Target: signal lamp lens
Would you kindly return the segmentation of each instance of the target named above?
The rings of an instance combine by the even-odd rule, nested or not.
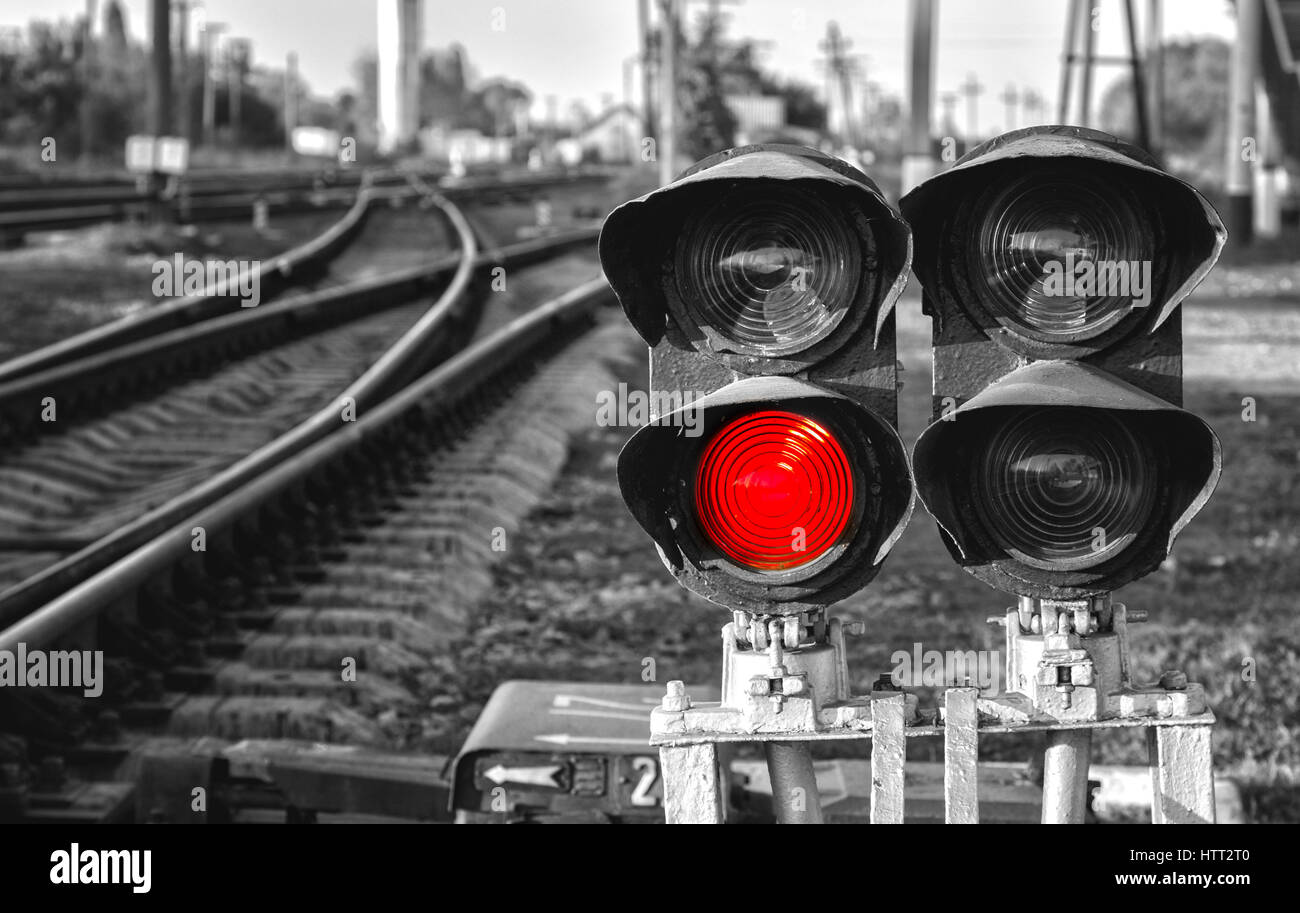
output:
[[[979,205],[978,226],[970,252],[970,269],[983,302],[993,315],[1020,332],[1047,342],[1066,342],[1098,335],[1131,311],[1137,301],[1154,294],[1151,284],[1155,243],[1147,218],[1134,207],[1136,197],[1121,187],[1085,175],[1035,172],[1013,181]]]
[[[781,186],[767,186],[759,193],[751,187],[734,188],[690,220],[679,235],[675,256],[677,288],[693,320],[716,333],[715,346],[753,355],[780,356],[802,351],[829,335],[843,318],[856,295],[862,270],[861,241],[844,211],[813,192]]]
[[[1090,567],[1108,559],[1130,544],[1153,513],[1157,481],[1153,460],[1125,424],[1104,413],[1064,408],[1046,408],[1029,411],[994,432],[975,461],[972,485],[978,509],[995,541],[1015,557],[1035,567],[1057,570]]]
[[[790,412],[773,410],[745,414],[721,427],[704,448],[696,471],[694,500],[698,522],[712,544],[731,561],[746,568],[763,571],[780,571],[812,563],[833,547],[845,533],[853,513],[854,483],[845,449],[829,430],[810,418]]]

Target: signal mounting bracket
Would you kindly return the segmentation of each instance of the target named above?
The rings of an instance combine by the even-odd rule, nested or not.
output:
[[[836,617],[822,625],[820,618],[810,620],[809,626],[825,635],[787,650],[800,636],[786,632],[802,627],[796,617],[749,617],[747,625],[735,620],[722,628],[723,666],[721,701],[694,704],[681,688],[670,687],[662,705],[651,712],[651,744],[664,744],[685,738],[715,741],[761,741],[773,738],[789,741],[823,738],[862,737],[872,729],[873,701],[899,693],[879,690],[863,696],[852,696],[844,643],[845,633],[861,633],[859,625],[845,625]],[[905,723],[913,723],[917,716],[917,696],[903,694]]]
[[[1166,671],[1155,684],[1135,686],[1130,674],[1128,625],[1146,620],[1147,612],[1131,609],[1104,596],[1090,599],[1056,600],[1022,597],[1018,607],[1008,609],[1004,615],[988,618],[988,622],[1004,626],[1004,688],[1002,694],[978,699],[979,715],[1006,725],[1153,718],[1190,718],[1206,713],[1207,705],[1203,686],[1188,682],[1185,673]]]

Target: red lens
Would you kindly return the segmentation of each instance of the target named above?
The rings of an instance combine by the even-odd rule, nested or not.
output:
[[[828,551],[842,536],[852,513],[854,487],[847,454],[837,439],[822,425],[808,417],[785,411],[768,410],[741,416],[724,425],[706,445],[699,462],[695,483],[695,507],[700,526],[719,551],[735,563],[758,570],[782,570],[810,563]]]

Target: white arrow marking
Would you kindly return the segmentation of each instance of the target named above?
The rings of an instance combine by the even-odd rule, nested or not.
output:
[[[507,768],[499,763],[485,772],[484,776],[489,780],[498,784],[511,783],[554,787],[558,785],[556,777],[564,769],[560,766],[514,767]]]
[[[641,723],[647,722],[649,716],[643,712],[639,714],[622,712],[614,712],[602,710],[585,710],[575,709],[561,710],[551,709],[549,713],[564,716],[582,716],[613,719],[628,720]]]
[[[637,710],[644,713],[651,709],[660,702],[656,699],[647,699],[645,703],[641,704],[613,701],[605,699],[594,698],[571,695],[558,694],[554,696],[552,706],[558,708],[566,708],[575,703],[583,703],[593,706],[627,710]]]
[[[536,740],[559,745],[566,745],[577,742],[634,745],[644,747],[648,747],[649,739],[606,737],[587,737],[575,736],[566,733],[533,736]]]

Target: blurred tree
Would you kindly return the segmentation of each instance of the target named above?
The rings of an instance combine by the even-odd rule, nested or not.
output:
[[[517,104],[530,102],[532,96],[522,84],[499,78],[488,80],[476,89],[471,89],[473,71],[463,47],[456,43],[445,49],[427,52],[420,61],[421,90],[419,123],[421,127],[438,126],[450,129],[475,129],[486,135],[496,135],[499,128],[508,136],[514,132],[513,113]],[[378,66],[376,54],[369,52],[359,56],[352,67],[356,91],[349,94],[351,104],[349,116],[363,135],[373,141],[378,120]]]
[[[358,141],[366,145],[374,145],[377,139],[378,111],[378,74],[377,57],[374,52],[366,52],[356,59],[352,67],[355,90],[355,103],[353,116],[356,126]]]
[[[516,134],[516,112],[522,108],[526,110],[532,104],[533,96],[523,84],[499,77],[487,80],[476,92],[479,102],[491,117],[493,125],[491,135],[508,136]]]
[[[0,143],[27,146],[51,135],[64,148],[79,149],[82,129],[79,114],[82,98],[89,96],[90,134],[95,142],[91,153],[119,160],[128,135],[144,132],[149,60],[147,47],[129,40],[119,2],[111,0],[104,12],[104,34],[91,83],[87,85],[81,65],[86,23],[31,23],[26,41],[0,50]],[[242,96],[241,145],[260,147],[283,145],[281,73],[256,67]],[[190,60],[190,115],[197,121],[202,109],[202,65],[196,56]],[[228,97],[224,80],[216,92],[216,116],[218,127],[228,124]],[[331,104],[319,102],[327,111],[326,123],[332,126],[336,115]]]
[[[725,104],[725,88],[722,62],[730,50],[723,42],[723,25],[720,12],[711,11],[701,14],[698,23],[698,34],[694,40],[689,39],[679,20],[677,24],[678,71],[676,80],[680,153],[693,159],[698,159],[733,145],[736,126],[735,116]],[[660,26],[649,35],[647,42],[652,60],[659,60],[662,37]]]
[[[821,131],[826,128],[826,107],[817,97],[817,93],[812,87],[794,80],[783,79],[765,71],[758,61],[759,47],[753,40],[742,39],[724,47],[721,65],[724,91],[728,94],[779,95],[785,99],[787,124]]]
[[[727,95],[752,95],[781,96],[785,101],[786,120],[789,125],[816,130],[825,130],[826,111],[813,88],[793,80],[785,79],[766,71],[759,62],[759,45],[751,39],[726,39],[723,13],[716,7],[698,15],[694,39],[680,31],[678,39],[679,50],[678,99],[683,153],[697,159],[735,144],[736,118],[724,101]],[[658,59],[660,38],[657,30],[649,36],[651,59]]]
[[[124,10],[118,0],[110,0],[104,7],[103,18],[103,34],[102,45],[105,56],[120,57],[125,53],[128,43]]]
[[[5,88],[0,94],[0,135],[6,142],[34,146],[44,137],[51,136],[61,145],[78,148],[82,136],[77,112],[85,83],[79,68],[85,30],[79,25],[63,22],[56,24],[33,22],[29,27],[26,42],[18,48],[0,53],[0,84]]]
[[[1166,152],[1198,159],[1221,158],[1227,117],[1229,73],[1231,49],[1229,43],[1214,38],[1174,41],[1164,44],[1164,139]],[[1136,135],[1134,108],[1130,76],[1124,75],[1113,82],[1102,95],[1100,127],[1108,132],[1131,139]]]

